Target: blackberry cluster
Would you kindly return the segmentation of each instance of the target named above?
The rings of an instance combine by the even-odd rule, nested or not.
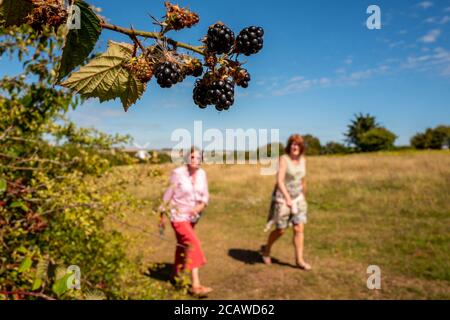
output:
[[[218,54],[222,54],[230,52],[234,44],[235,40],[235,36],[233,31],[224,25],[217,22],[214,26],[209,27],[206,38],[206,42],[207,48],[210,51]]]
[[[177,64],[167,61],[157,67],[154,74],[157,79],[157,83],[163,88],[169,88],[180,82],[184,80],[184,76],[182,71]]]
[[[237,53],[241,53],[247,56],[258,53],[263,47],[263,40],[264,30],[260,27],[252,26],[246,28],[241,31],[236,39],[236,45],[235,50]]]
[[[207,105],[215,105],[216,110],[220,111],[227,110],[234,104],[234,82],[228,79],[222,80],[216,80],[208,85],[203,78],[202,80],[197,80],[194,88],[193,95],[194,102],[202,109],[207,107]]]

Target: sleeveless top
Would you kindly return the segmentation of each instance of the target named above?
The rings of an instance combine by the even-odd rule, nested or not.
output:
[[[286,170],[284,182],[287,190],[291,198],[294,199],[298,197],[302,192],[302,180],[306,174],[306,167],[305,160],[304,156],[300,157],[298,164],[294,164],[289,155],[282,155],[286,163]],[[275,196],[278,199],[284,200],[284,197],[281,191],[278,187]]]

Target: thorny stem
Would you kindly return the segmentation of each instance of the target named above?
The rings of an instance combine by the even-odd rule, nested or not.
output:
[[[116,25],[110,24],[105,22],[101,22],[101,26],[103,29],[107,29],[127,35],[131,37],[141,36],[142,37],[157,39],[164,41],[176,47],[180,47],[197,53],[203,55],[204,55],[203,48],[202,46],[194,46],[184,43],[173,40],[164,36],[160,33],[156,32],[141,31],[137,30],[124,28]]]

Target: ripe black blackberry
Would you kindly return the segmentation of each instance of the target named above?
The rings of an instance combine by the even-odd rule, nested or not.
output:
[[[157,79],[157,83],[163,88],[169,88],[179,82],[183,81],[184,77],[183,73],[179,66],[175,63],[167,61],[157,67],[154,74]]]
[[[230,52],[235,41],[235,36],[233,31],[226,26],[217,22],[214,26],[209,27],[205,41],[207,46],[207,50],[218,54],[222,54]]]
[[[193,92],[193,97],[194,103],[203,109],[206,108],[209,103],[210,105],[210,103],[207,97],[207,92],[208,88],[203,79],[198,79],[195,84]]]
[[[218,111],[227,110],[234,104],[234,82],[228,79],[223,80],[219,80],[213,81],[211,85],[208,88],[207,94],[207,98],[211,104],[215,105],[215,107]]]
[[[235,52],[243,54],[247,56],[258,53],[263,47],[263,40],[264,30],[260,27],[253,26],[245,28],[241,31],[236,39],[236,45]]]

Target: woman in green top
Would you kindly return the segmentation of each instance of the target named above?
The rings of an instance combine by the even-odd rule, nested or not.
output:
[[[294,233],[294,241],[296,261],[297,266],[305,270],[310,270],[311,266],[305,262],[303,255],[304,239],[304,226],[307,222],[307,203],[305,197],[306,187],[306,183],[305,179],[306,171],[305,146],[303,138],[297,134],[293,134],[288,140],[284,155],[280,157],[279,168],[277,174],[277,183],[273,193],[271,207],[267,229],[271,227],[272,223],[276,225],[276,229],[271,232],[267,240],[267,244],[262,246],[261,252],[264,263],[271,264],[270,252],[273,244],[282,236],[288,226],[293,225]]]

